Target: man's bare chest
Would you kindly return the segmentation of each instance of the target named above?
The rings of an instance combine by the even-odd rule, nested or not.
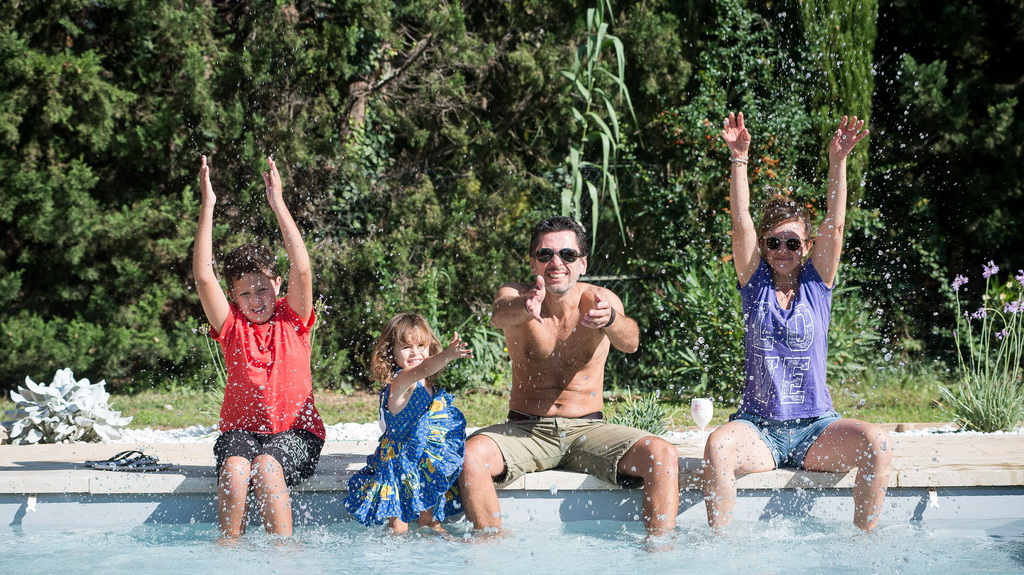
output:
[[[603,339],[603,333],[577,324],[569,326],[554,324],[543,329],[527,329],[518,350],[523,358],[533,363],[546,363],[553,362],[565,365],[584,365],[593,359]]]

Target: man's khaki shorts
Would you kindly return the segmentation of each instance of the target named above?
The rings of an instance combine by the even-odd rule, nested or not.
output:
[[[642,483],[641,478],[617,473],[618,463],[628,450],[639,441],[653,435],[648,432],[599,420],[551,417],[519,421],[510,421],[480,429],[472,434],[488,436],[497,444],[505,461],[506,473],[494,479],[499,487],[507,485],[524,474],[557,468],[586,473],[608,482],[625,487],[639,487]]]

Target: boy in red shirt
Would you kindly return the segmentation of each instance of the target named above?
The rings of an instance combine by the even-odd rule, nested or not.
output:
[[[274,161],[267,157],[269,172],[263,172],[268,202],[277,219],[289,259],[288,296],[278,299],[282,279],[274,273],[274,257],[267,247],[248,243],[227,254],[223,271],[228,287],[226,295],[214,271],[212,240],[213,214],[216,201],[205,155],[200,168],[201,207],[194,250],[193,270],[203,310],[211,326],[211,336],[222,345],[228,377],[218,425],[222,434],[214,445],[218,475],[218,521],[222,535],[233,539],[245,532],[248,491],[252,488],[266,532],[284,536],[292,535],[292,515],[289,488],[313,475],[325,438],[325,427],[314,405],[310,365],[310,330],[314,323],[311,262],[300,233],[282,197],[282,183]]]

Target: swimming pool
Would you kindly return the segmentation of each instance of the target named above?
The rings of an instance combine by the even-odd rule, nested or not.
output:
[[[79,571],[113,573],[206,573],[242,567],[251,574],[270,573],[442,572],[447,573],[724,573],[1023,573],[1024,564],[1024,436],[952,435],[931,437],[893,436],[897,456],[879,531],[866,537],[850,525],[852,474],[819,474],[781,470],[743,477],[735,522],[723,537],[713,536],[707,526],[699,483],[699,446],[680,446],[681,497],[676,548],[660,553],[647,553],[638,519],[640,491],[618,489],[588,476],[556,470],[530,474],[500,493],[508,536],[474,545],[428,537],[393,538],[355,523],[341,505],[347,474],[361,466],[371,445],[329,441],[319,474],[294,492],[296,536],[291,542],[273,541],[257,527],[233,549],[216,545],[215,480],[209,446],[161,444],[145,448],[176,464],[173,471],[149,474],[127,474],[89,470],[79,462],[109,456],[108,445],[0,446],[0,574]],[[467,530],[456,523],[452,531],[459,535]]]
[[[115,527],[4,527],[0,533],[0,573],[53,573],[71,570],[115,575],[143,573],[217,573],[244,569],[248,574],[373,573],[503,574],[546,573],[642,573],[719,574],[784,573],[788,574],[867,573],[912,575],[1021,573],[1024,569],[1024,524],[1013,534],[986,535],[969,526],[946,525],[941,530],[909,524],[885,524],[875,533],[867,536],[846,523],[790,518],[761,522],[737,522],[722,536],[715,535],[704,525],[681,527],[671,547],[654,552],[645,542],[643,528],[635,522],[585,521],[567,523],[533,522],[512,526],[504,536],[485,541],[467,534],[464,524],[453,525],[451,539],[419,534],[396,538],[379,529],[366,529],[354,521],[298,529],[293,540],[279,541],[255,530],[232,547],[216,544],[216,528],[211,524],[155,524]]]

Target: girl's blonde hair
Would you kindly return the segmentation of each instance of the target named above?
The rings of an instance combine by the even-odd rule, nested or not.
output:
[[[758,239],[762,238],[773,228],[781,224],[792,221],[797,221],[802,223],[804,230],[804,240],[812,239],[812,229],[810,215],[804,206],[785,196],[778,194],[769,200],[763,209],[763,213],[758,230]]]
[[[388,384],[393,377],[395,367],[394,358],[394,348],[396,342],[419,343],[426,339],[428,343],[428,352],[430,356],[440,353],[443,349],[442,345],[431,329],[425,318],[418,313],[399,313],[388,321],[372,351],[370,371],[372,380],[382,384]],[[439,372],[426,378],[429,382],[433,382]]]

